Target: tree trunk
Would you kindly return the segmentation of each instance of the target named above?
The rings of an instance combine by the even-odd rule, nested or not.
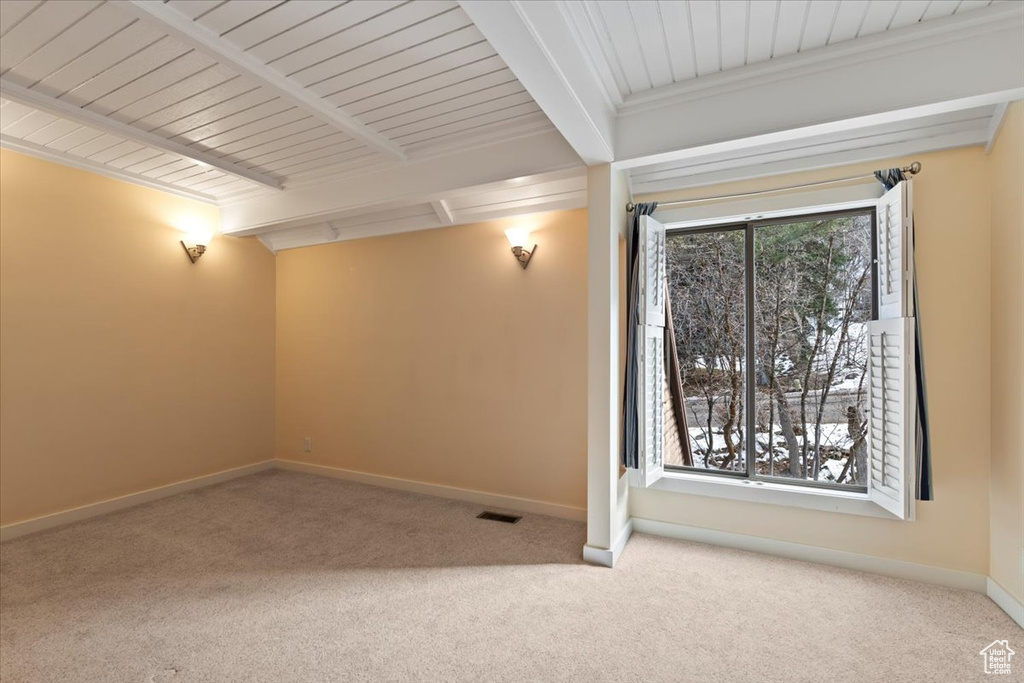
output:
[[[866,431],[862,411],[856,406],[848,406],[846,411],[849,437],[853,441],[847,461],[837,481],[841,483],[853,465],[854,468],[854,481],[858,484],[863,484],[867,481],[865,476],[866,470]]]
[[[801,448],[796,436],[789,410],[788,402],[780,386],[773,381],[771,389],[778,407],[778,416],[780,427],[787,445],[789,456],[789,472],[791,477],[798,478],[802,477],[801,456]]]

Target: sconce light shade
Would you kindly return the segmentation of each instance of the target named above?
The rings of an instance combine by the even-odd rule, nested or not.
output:
[[[525,248],[530,242],[530,233],[528,229],[524,228],[511,228],[505,231],[508,240],[513,254],[519,262],[522,267],[525,271],[537,247],[535,243],[531,251]]]

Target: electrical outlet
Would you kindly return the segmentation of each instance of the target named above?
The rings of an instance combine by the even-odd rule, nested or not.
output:
[[[304,437],[304,452],[312,452],[312,439],[309,437]]]

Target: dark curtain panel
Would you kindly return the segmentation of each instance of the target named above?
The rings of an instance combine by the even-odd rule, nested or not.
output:
[[[685,397],[681,379],[673,317],[672,318],[671,297],[667,280],[665,286],[666,317],[665,334],[665,344],[666,366],[674,416],[679,433],[682,463],[686,466],[693,466],[692,453],[685,410]]]
[[[921,314],[919,304],[916,268],[913,277],[915,324],[915,372],[917,383],[916,436],[916,468],[915,499],[927,501],[933,500],[930,436],[927,407],[924,357],[922,341]],[[875,171],[875,177],[884,185],[886,192],[907,178],[899,167]]]
[[[657,206],[657,202],[635,204],[633,213],[628,248],[628,266],[626,287],[627,297],[627,312],[626,317],[627,333],[622,426],[623,433],[622,446],[622,464],[628,468],[638,468],[639,439],[637,378],[638,372],[638,361],[636,343],[636,336],[640,318],[639,313],[639,221],[640,217],[653,214]]]

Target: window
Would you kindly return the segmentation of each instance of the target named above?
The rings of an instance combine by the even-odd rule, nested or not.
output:
[[[911,518],[916,390],[913,353],[912,203],[911,182],[905,180],[883,196],[875,207],[667,230],[650,217],[641,217],[640,273],[641,323],[637,336],[639,413],[641,429],[639,466],[630,479],[633,486],[651,486],[673,472],[697,475],[701,481],[770,483],[801,491],[864,496],[898,518]]]
[[[690,458],[673,462],[672,453],[666,451],[666,467],[866,490],[866,324],[874,318],[874,209],[712,228],[669,232],[666,241],[667,273],[674,328]]]

